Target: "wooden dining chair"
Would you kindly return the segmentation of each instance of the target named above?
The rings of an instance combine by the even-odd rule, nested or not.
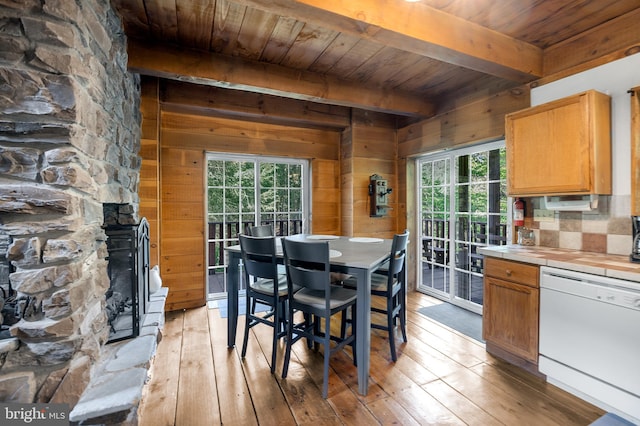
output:
[[[384,263],[381,268],[374,272],[371,277],[371,295],[385,298],[385,308],[379,308],[372,305],[371,311],[386,315],[386,324],[374,323],[373,320],[370,327],[388,332],[391,356],[393,361],[397,361],[397,357],[395,341],[395,334],[396,320],[399,319],[403,341],[407,343],[406,326],[406,282],[405,277],[406,253],[410,231],[406,230],[401,234],[396,234],[393,238],[389,261]],[[358,284],[353,277],[343,281],[343,286],[354,290]],[[344,337],[347,322],[343,321],[341,325],[341,333]]]
[[[352,333],[348,336],[332,335],[330,327],[332,316],[339,313],[345,314],[350,307],[352,318],[356,318],[356,291],[339,286],[332,285],[330,277],[329,245],[328,241],[316,242],[307,242],[295,241],[285,238],[283,242],[283,247],[288,286],[288,315],[292,320],[287,323],[287,330],[286,347],[282,378],[286,378],[291,355],[291,346],[300,339],[306,338],[309,345],[312,341],[316,347],[322,343],[324,351],[324,363],[322,397],[327,399],[328,391],[329,360],[332,355],[341,350],[347,345],[352,345],[354,360],[356,355],[355,340],[355,324],[352,329]],[[294,311],[301,311],[304,315],[305,319],[297,324],[293,319]],[[323,322],[326,329],[320,329]],[[331,342],[335,342],[333,348]]]
[[[240,234],[239,239],[246,283],[246,314],[245,329],[241,356],[245,358],[250,328],[262,323],[273,328],[271,367],[271,373],[275,372],[277,348],[277,341],[286,335],[286,315],[287,287],[286,275],[279,274],[276,253],[276,237],[257,237]],[[255,310],[256,303],[261,303],[272,307],[267,313],[262,315],[256,315]]]

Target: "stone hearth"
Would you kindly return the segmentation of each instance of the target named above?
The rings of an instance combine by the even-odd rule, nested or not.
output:
[[[0,190],[0,240],[6,248],[5,262],[0,265],[0,285],[5,292],[10,289],[34,301],[31,314],[10,327],[11,338],[0,343],[0,400],[7,402],[67,403],[73,411],[80,400],[87,401],[87,385],[106,375],[105,370],[120,362],[129,343],[138,348],[142,343],[124,342],[112,361],[113,348],[105,344],[109,333],[105,310],[105,294],[108,288],[106,236],[103,227],[103,204],[108,203],[132,205],[134,219],[138,221],[140,155],[140,77],[127,71],[126,41],[120,20],[108,0],[10,0],[0,2]],[[148,348],[154,347],[159,335],[156,331],[144,337]]]

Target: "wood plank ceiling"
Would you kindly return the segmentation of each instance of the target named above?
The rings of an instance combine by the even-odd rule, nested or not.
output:
[[[635,0],[422,0],[413,4],[400,0],[112,0],[122,18],[129,41],[129,65],[133,72],[220,87],[393,114],[415,119],[431,116],[462,100],[510,89],[571,68],[608,53],[606,49],[619,49],[623,46],[633,53],[640,43],[640,2]],[[612,34],[603,39],[601,27]]]

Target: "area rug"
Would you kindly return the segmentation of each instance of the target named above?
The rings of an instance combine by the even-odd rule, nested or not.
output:
[[[228,318],[228,310],[227,299],[218,299],[217,302],[217,307],[219,310],[221,318]],[[239,304],[238,315],[245,315],[246,311],[246,298],[240,296],[238,306]],[[270,310],[270,306],[258,303],[255,310],[256,313],[263,312]],[[213,303],[209,303],[209,308],[216,308]]]
[[[607,413],[601,417],[589,426],[635,426],[635,424],[613,413]]]
[[[482,334],[482,316],[449,303],[442,303],[437,305],[423,307],[418,310],[418,312],[465,335],[483,343]]]

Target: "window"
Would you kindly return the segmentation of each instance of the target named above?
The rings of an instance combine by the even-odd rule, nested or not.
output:
[[[273,226],[275,234],[282,236],[305,232],[308,225],[309,198],[307,193],[309,172],[307,161],[266,157],[236,156],[209,153],[207,158],[208,284],[209,299],[221,298],[226,291],[225,275],[226,261],[224,247],[238,244],[237,234],[246,232],[247,227],[258,224],[268,224]]]
[[[419,159],[417,163],[419,211],[421,238],[421,260],[418,275],[418,289],[476,312],[481,312],[482,300],[483,257],[476,250],[481,246],[506,244],[507,236],[506,155],[503,141],[491,144],[430,155]]]

